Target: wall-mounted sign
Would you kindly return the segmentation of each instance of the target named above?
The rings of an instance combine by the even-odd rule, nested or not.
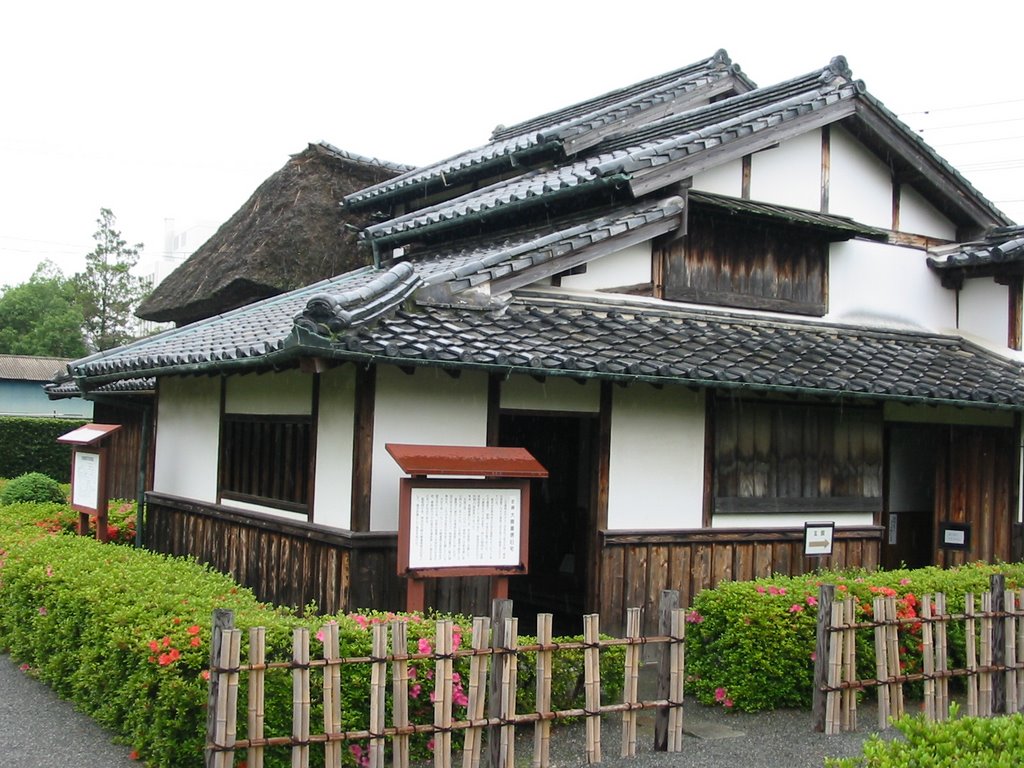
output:
[[[940,522],[939,543],[939,549],[962,550],[967,550],[970,546],[971,527],[969,523],[964,523]]]
[[[97,511],[100,505],[100,453],[80,448],[73,453],[72,480],[72,504],[73,508],[93,513]]]
[[[809,522],[805,524],[804,541],[804,556],[829,556],[833,553],[834,522]]]
[[[109,466],[106,443],[111,434],[120,429],[120,425],[106,424],[86,424],[57,438],[57,442],[72,445],[71,490],[71,507],[79,513],[78,531],[80,535],[87,535],[90,514],[97,516],[96,537],[101,541],[107,541],[107,499],[106,494]]]

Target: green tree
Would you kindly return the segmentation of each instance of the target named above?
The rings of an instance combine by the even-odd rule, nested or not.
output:
[[[146,281],[130,272],[138,262],[142,244],[128,245],[116,228],[116,218],[110,209],[101,208],[97,221],[98,229],[93,236],[97,246],[86,257],[86,269],[74,276],[80,306],[84,320],[84,328],[87,344],[94,350],[108,349],[132,340],[135,321],[133,311],[146,292]]]
[[[4,287],[0,300],[0,353],[11,354],[78,358],[88,353],[83,334],[83,315],[76,303],[76,291],[72,282],[64,277],[52,262],[43,261],[26,283]]]

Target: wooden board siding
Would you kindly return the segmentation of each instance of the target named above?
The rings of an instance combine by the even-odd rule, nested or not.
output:
[[[937,464],[935,498],[936,522],[935,540],[937,565],[947,567],[977,560],[989,562],[1011,560],[1013,527],[1016,517],[1017,504],[1016,487],[1017,470],[1015,429],[971,426],[949,427],[944,444],[937,450]],[[942,522],[965,523],[970,526],[970,545],[966,551],[949,550],[938,547]]]
[[[404,609],[404,586],[397,575],[395,533],[358,533],[324,528],[251,512],[242,512],[218,505],[202,504],[171,496],[150,493],[148,497],[144,543],[150,549],[167,554],[194,557],[253,589],[258,598],[282,605],[300,607],[314,601],[320,610],[329,613],[371,606],[383,610]]]
[[[643,532],[639,531],[607,531],[602,534],[600,599],[598,609],[602,617],[602,630],[614,633],[623,629],[626,608],[638,606],[643,608],[644,632],[657,631],[657,605],[662,589],[679,590],[681,606],[689,606],[697,592],[728,580],[748,580],[773,574],[796,575],[820,568],[851,566],[873,569],[878,567],[882,533],[881,526],[836,529],[833,557],[809,559],[803,556],[803,529],[759,530],[747,529]]]
[[[108,485],[108,494],[110,498],[123,499],[136,499],[137,493],[139,457],[142,440],[144,405],[123,405],[97,400],[94,405],[93,423],[119,424],[123,427],[111,435],[108,444],[108,460],[113,468]],[[152,482],[155,451],[155,441],[150,440],[146,471],[146,491],[152,487]]]
[[[707,213],[693,213],[690,218],[688,233],[685,239],[665,246],[662,254],[654,254],[654,259],[664,261],[664,299],[779,311],[821,316],[827,312],[828,242],[824,236],[791,227],[783,227]]]

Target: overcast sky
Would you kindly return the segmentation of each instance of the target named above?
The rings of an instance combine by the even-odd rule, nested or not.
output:
[[[369,2],[103,2],[4,3],[0,15],[0,286],[25,281],[41,259],[52,258],[68,275],[83,267],[100,207],[111,207],[128,242],[144,242],[146,255],[162,251],[165,218],[181,226],[226,220],[263,180],[309,143],[324,140],[355,153],[420,165],[486,142],[494,125],[511,123],[707,57],[723,47],[756,83],[766,85],[822,67],[836,54],[846,55],[856,78],[924,137],[1013,219],[1024,222],[1024,96],[1016,34],[1024,17],[1022,6],[976,0],[967,6],[910,2],[644,2]]]

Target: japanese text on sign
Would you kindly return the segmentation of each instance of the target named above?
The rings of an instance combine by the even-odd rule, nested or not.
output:
[[[99,454],[80,451],[76,451],[74,458],[74,481],[72,493],[72,504],[94,509],[97,507],[99,494]]]
[[[516,488],[413,488],[411,492],[409,535],[409,568],[427,568],[490,566],[516,566],[520,564],[520,490]]]

